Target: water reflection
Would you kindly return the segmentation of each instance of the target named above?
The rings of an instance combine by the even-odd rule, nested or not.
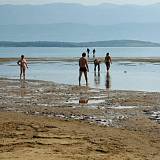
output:
[[[106,83],[105,81],[106,90],[109,98],[109,91],[111,87],[111,79],[109,71],[107,71],[106,76]]]
[[[98,88],[100,84],[100,72],[96,73],[96,70],[94,73],[94,82],[96,87]]]
[[[88,93],[88,89],[84,90],[82,90],[84,91],[80,93],[79,104],[83,104],[81,105],[86,104],[87,104],[89,100]]]
[[[23,97],[26,95],[26,84],[25,80],[20,80],[20,96]]]
[[[88,99],[86,98],[80,97],[79,102],[79,104],[87,104],[88,103]]]
[[[136,62],[136,66],[133,66],[119,65],[120,62],[115,62],[112,66],[112,70],[110,71],[111,81],[111,88],[114,90],[134,90],[156,92],[160,92],[160,74],[159,69],[160,71],[160,65],[151,63],[144,63],[142,66],[142,63]],[[63,62],[51,63],[43,63],[43,61],[39,61],[39,62],[35,64],[31,63],[30,66],[32,68],[29,72],[28,79],[40,80],[51,81],[58,83],[73,85],[77,85],[78,63],[76,62]],[[106,77],[107,72],[106,71],[105,64],[103,63],[101,68],[100,77],[98,77],[98,73],[97,71],[95,76],[94,71],[88,73],[89,87],[99,89],[104,89],[109,88],[108,81],[108,79],[106,84]],[[14,69],[13,70],[13,66],[8,66],[8,64],[15,64],[15,62],[11,62],[9,63],[5,63],[2,65],[0,65],[1,69],[0,70],[0,77],[13,78],[13,79],[17,78],[17,74],[19,73],[19,69],[16,65]],[[90,67],[90,71],[93,70],[93,64],[88,66]],[[54,70],[48,69],[50,68],[54,68]],[[19,86],[18,87],[20,88],[20,84],[18,84]],[[65,65],[67,64],[72,64],[70,65]]]

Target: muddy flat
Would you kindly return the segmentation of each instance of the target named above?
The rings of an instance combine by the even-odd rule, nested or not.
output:
[[[0,78],[0,159],[23,160],[37,160],[41,159],[46,160],[73,160],[86,160],[90,159],[103,160],[160,160],[160,123],[159,119],[160,113],[160,92],[154,92],[122,91],[115,90],[113,91],[108,91],[101,89],[94,89],[82,86],[62,85],[50,82],[29,80],[25,82],[17,80]]]

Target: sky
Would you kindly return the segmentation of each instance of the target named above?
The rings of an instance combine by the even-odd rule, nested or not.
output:
[[[0,0],[0,4],[44,4],[57,2],[61,3],[59,2],[70,3],[79,3],[85,5],[95,5],[103,3],[107,3],[122,4],[130,4],[145,5],[157,3],[160,3],[160,0]]]

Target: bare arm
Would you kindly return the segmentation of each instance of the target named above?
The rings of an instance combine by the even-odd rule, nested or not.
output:
[[[86,61],[86,67],[89,73],[89,69],[87,59]]]
[[[19,61],[18,59],[17,64],[20,65],[20,60]]]
[[[25,58],[24,61],[24,65],[28,68],[27,60]]]
[[[26,61],[25,64],[28,69],[28,65]]]
[[[112,65],[112,60],[110,56],[110,62]]]
[[[106,63],[106,56],[104,62]]]

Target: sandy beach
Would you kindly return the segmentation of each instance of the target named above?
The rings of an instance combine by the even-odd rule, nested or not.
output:
[[[122,61],[138,62],[147,62],[156,63],[160,62],[160,58],[158,57],[112,57],[112,60],[115,62],[119,61],[124,62]],[[77,62],[79,59],[79,57],[67,58],[69,57],[49,57],[33,58],[29,57],[27,58],[29,62],[44,61],[59,61],[64,62],[62,61],[67,62]],[[0,58],[0,62],[3,63],[1,62],[6,62],[17,61],[17,58]],[[102,62],[104,61],[104,57],[98,57],[101,61]],[[89,60],[88,61],[93,63],[93,58],[89,58]]]
[[[0,15],[1,19],[0,24],[0,160],[160,160],[160,30],[160,0],[143,0],[139,1],[111,0],[32,0],[0,0]]]
[[[92,159],[100,160],[104,159],[109,160],[159,160],[160,156],[159,149],[160,151],[160,92],[154,92],[126,91],[95,89],[82,86],[63,85],[45,81],[32,80],[28,80],[25,82],[17,80],[1,78],[0,83],[0,159],[25,160],[35,160],[41,159],[48,160],[55,159],[59,160],[63,159],[68,160],[74,159],[79,160]],[[78,103],[86,101],[88,103]]]

